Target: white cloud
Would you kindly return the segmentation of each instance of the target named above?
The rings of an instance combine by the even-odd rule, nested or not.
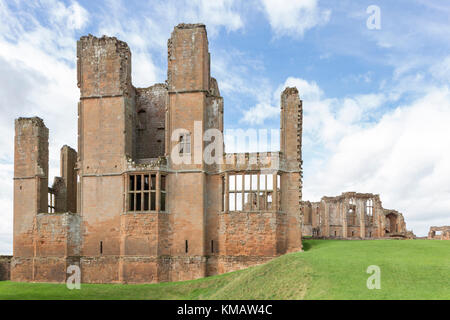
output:
[[[305,115],[304,126],[305,140],[314,141],[320,140],[326,147],[327,151],[318,155],[306,155],[312,164],[305,163],[304,199],[318,200],[325,195],[333,196],[348,191],[379,193],[385,207],[399,210],[405,214],[408,228],[412,228],[418,234],[425,235],[431,224],[450,224],[450,218],[450,154],[450,126],[450,92],[448,87],[431,89],[428,94],[408,105],[398,107],[385,115],[375,123],[365,124],[355,119],[347,123],[342,115],[347,113],[349,107],[344,105],[336,114],[331,113],[326,102],[322,102],[320,111],[314,109],[314,105],[304,104]],[[311,122],[322,116],[322,122],[318,125]],[[339,123],[348,126],[351,130],[343,130]],[[354,105],[351,109],[355,112],[361,107]],[[305,145],[304,156],[310,148]]]
[[[316,82],[313,81],[309,82],[303,79],[292,77],[288,77],[283,85],[278,87],[275,93],[274,99],[276,99],[279,101],[281,93],[286,87],[296,87],[299,92],[300,99],[308,101],[316,101],[320,99],[323,94],[323,92],[319,87]]]
[[[243,115],[245,116],[240,120],[251,125],[258,125],[263,124],[265,119],[279,116],[280,111],[280,107],[274,107],[268,104],[263,103],[259,103],[253,107],[248,110],[244,110]]]
[[[287,0],[283,1],[271,0],[262,0],[263,5],[270,24],[276,35],[281,36],[285,35],[297,37],[302,37],[306,31],[316,26],[325,24],[330,20],[331,10],[321,10],[318,5],[318,0]]]
[[[317,83],[298,78],[290,77],[272,93],[272,97],[244,112],[243,122],[250,124],[259,124],[279,113],[279,95],[285,87],[296,86],[303,101],[304,120],[303,125],[304,189],[303,194],[305,200],[318,201],[323,196],[334,196],[346,191],[366,192],[380,194],[384,207],[398,210],[404,213],[408,227],[420,235],[426,235],[430,225],[450,224],[450,147],[450,90],[446,87],[424,87],[425,91],[418,92],[421,96],[406,105],[399,105],[399,88],[386,89],[382,92],[349,96],[341,98],[327,98]],[[398,105],[387,111],[384,107],[386,103]]]
[[[450,55],[449,55],[436,63],[430,67],[430,72],[433,77],[438,80],[442,81],[446,83],[450,83]]]
[[[254,88],[259,92],[267,92],[258,96],[260,102],[250,109],[242,111],[243,117],[240,122],[252,125],[260,125],[264,123],[264,121],[275,117],[279,117],[280,111],[280,96],[283,90],[287,87],[296,87],[299,91],[300,97],[302,100],[313,101],[317,101],[322,97],[323,92],[315,82],[309,82],[303,79],[290,77],[271,94],[270,94],[267,87],[264,91],[260,88]]]
[[[52,0],[47,0],[42,2],[46,3],[50,8],[50,17],[53,22],[59,25],[62,25],[69,29],[73,29],[75,30],[82,29],[87,23],[89,19],[87,10],[86,10],[76,2],[72,2],[67,8],[63,3]]]

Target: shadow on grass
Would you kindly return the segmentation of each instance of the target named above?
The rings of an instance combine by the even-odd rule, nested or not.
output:
[[[338,241],[340,240],[332,240],[326,239],[328,240],[320,239],[314,239],[305,237],[302,241],[303,245],[303,249],[305,252],[308,251],[316,249],[319,247],[327,246],[330,245],[334,242]]]

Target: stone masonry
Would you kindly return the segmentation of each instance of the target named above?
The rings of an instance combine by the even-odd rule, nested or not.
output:
[[[224,106],[217,81],[210,76],[210,58],[206,28],[201,24],[181,24],[175,27],[168,42],[168,70],[166,83],[136,89],[131,82],[131,53],[127,44],[112,37],[83,36],[77,43],[77,79],[80,95],[78,106],[78,151],[66,146],[61,149],[61,176],[56,178],[50,188],[48,179],[48,130],[41,118],[18,118],[15,125],[14,214],[14,256],[11,262],[11,280],[19,281],[64,282],[68,276],[66,271],[69,265],[79,266],[83,283],[150,283],[193,279],[227,272],[262,263],[285,253],[302,250],[301,210],[302,170],[301,140],[302,130],[302,105],[297,88],[287,88],[281,95],[281,147],[279,152],[263,153],[217,154],[215,162],[195,161],[209,146],[208,139],[196,139],[196,134],[210,132],[222,135]]]

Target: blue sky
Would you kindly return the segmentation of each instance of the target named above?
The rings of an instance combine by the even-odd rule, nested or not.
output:
[[[46,0],[36,1],[0,0],[0,185],[0,254],[12,253],[13,119],[22,116],[41,116],[50,130],[51,175],[58,175],[59,149],[64,143],[76,147],[76,104],[80,95],[76,84],[76,41],[80,36],[90,34],[115,36],[129,44],[133,55],[133,84],[142,88],[166,80],[167,41],[174,26],[182,22],[202,22],[206,24],[209,38],[212,74],[218,81],[225,104],[225,128],[279,129],[279,96],[285,85],[297,86],[304,103],[304,199],[316,201],[325,195],[332,196],[347,191],[369,192],[380,194],[384,206],[404,212],[408,228],[423,236],[431,225],[450,224],[450,31],[450,4],[439,0],[355,1],[297,0],[275,1],[192,0],[188,1],[68,1]],[[368,30],[366,23],[370,15],[366,11],[370,5],[379,6],[381,16],[381,30]]]

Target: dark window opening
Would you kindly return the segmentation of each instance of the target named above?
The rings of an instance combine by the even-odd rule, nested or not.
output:
[[[214,242],[215,241],[211,240],[211,252],[214,253]]]
[[[228,199],[224,180],[222,183],[223,202],[222,206],[223,208],[225,203],[228,203],[228,211],[254,211],[277,210],[281,210],[281,195],[280,184],[281,178],[277,173],[276,177],[271,174],[265,174],[259,173],[253,174],[240,173],[236,174],[230,174],[228,177]],[[277,197],[277,203],[274,203],[275,192]]]
[[[100,241],[100,253],[102,256],[103,252],[103,243],[104,242]]]
[[[166,176],[162,175],[161,175],[161,179],[160,194],[160,210],[162,211],[166,211]]]
[[[135,212],[152,211],[157,211],[157,192],[160,192],[160,211],[166,211],[166,176],[160,175],[160,186],[158,191],[157,188],[157,175],[156,174],[138,174],[130,175],[128,181],[129,186],[128,187],[127,211]]]
[[[142,185],[141,180],[142,182],[142,177],[141,175],[137,175],[136,178],[136,190],[139,191],[141,190]]]
[[[134,191],[135,189],[135,177],[136,176],[132,175],[130,177],[129,185],[129,189],[130,191]]]
[[[179,136],[179,154],[190,154],[191,152],[191,140],[190,133],[185,133]]]
[[[165,192],[163,193],[162,191],[161,196],[161,205],[160,210],[162,211],[166,211],[166,194]]]
[[[142,211],[141,207],[142,199],[142,193],[136,193],[136,211]]]
[[[188,253],[188,240],[185,240],[185,253]]]
[[[151,203],[150,209],[151,211],[155,211],[156,209],[156,194],[155,192],[151,192],[151,198],[150,205]]]
[[[145,193],[144,194],[144,211],[148,211],[149,209],[149,205],[148,207],[149,201],[148,196],[149,198],[149,193],[147,192]],[[152,210],[154,210],[153,208]],[[152,194],[153,196],[153,193]]]
[[[149,190],[150,181],[149,180],[149,175],[144,175],[144,190]]]

